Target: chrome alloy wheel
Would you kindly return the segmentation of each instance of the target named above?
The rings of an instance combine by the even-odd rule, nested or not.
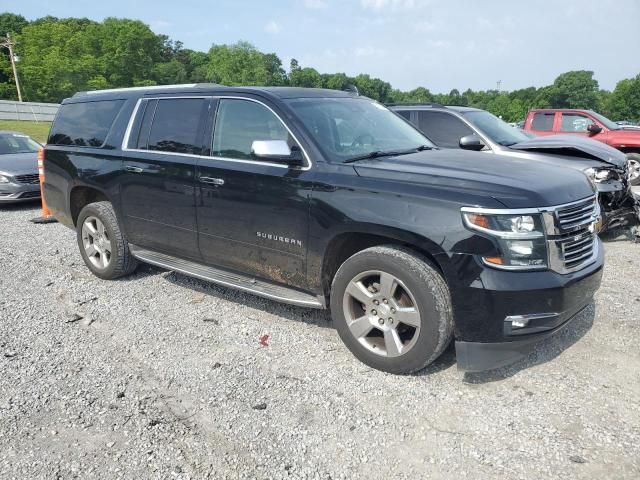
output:
[[[104,225],[102,221],[96,217],[92,216],[86,218],[82,226],[82,236],[83,246],[87,257],[94,267],[101,270],[106,269],[110,263],[112,255],[112,244]]]
[[[386,272],[380,271],[367,271],[358,275],[350,281],[345,291],[343,301],[343,311],[349,330],[362,345],[375,354],[387,357],[396,357],[406,354],[415,344],[419,334],[421,322],[420,314],[414,296],[401,280]]]
[[[627,160],[627,165],[628,181],[633,184],[639,180],[640,176],[640,161],[633,158]]]

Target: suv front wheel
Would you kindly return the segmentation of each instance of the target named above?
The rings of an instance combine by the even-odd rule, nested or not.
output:
[[[130,252],[128,243],[121,230],[111,203],[104,201],[88,204],[82,209],[77,219],[77,240],[82,258],[92,273],[100,278],[108,280],[117,278],[133,272],[137,266],[137,262]]]
[[[364,363],[379,370],[398,374],[415,372],[427,366],[441,354],[451,340],[453,328],[453,319],[450,295],[445,281],[433,265],[427,260],[404,248],[393,246],[377,246],[358,252],[344,262],[334,277],[331,293],[331,310],[334,323],[341,338],[354,355]]]

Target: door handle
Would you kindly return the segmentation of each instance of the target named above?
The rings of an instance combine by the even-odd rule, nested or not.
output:
[[[133,173],[142,173],[143,171],[143,169],[139,167],[131,166],[128,165],[124,167],[125,171]]]
[[[225,182],[224,179],[219,178],[205,177],[202,176],[198,178],[201,182],[214,185],[220,185],[218,186],[224,185]]]

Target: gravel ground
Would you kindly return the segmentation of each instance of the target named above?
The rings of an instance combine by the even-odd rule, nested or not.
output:
[[[490,374],[463,375],[456,369],[454,352],[450,347],[435,365],[415,376],[395,376],[372,370],[359,363],[342,345],[325,312],[282,305],[144,265],[132,277],[114,282],[99,281],[84,267],[76,246],[74,233],[59,224],[35,225],[26,221],[39,213],[35,205],[0,208],[0,478],[310,478],[314,479],[423,478],[640,478],[640,285],[638,281],[640,246],[621,236],[607,240],[605,280],[594,302],[575,322],[573,328],[540,345],[525,361]],[[266,347],[259,342],[267,334]]]

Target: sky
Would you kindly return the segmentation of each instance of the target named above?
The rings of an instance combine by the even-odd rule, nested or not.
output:
[[[156,31],[183,42],[185,47],[205,51],[212,45],[248,41],[265,53],[277,53],[287,70],[291,58],[296,58],[301,66],[315,68],[322,73],[344,72],[349,75],[367,73],[391,83],[393,87],[407,90],[423,85],[434,93],[448,93],[452,88],[482,90],[496,88],[499,81],[501,89],[507,90],[551,84],[560,73],[571,70],[593,70],[601,88],[612,90],[618,80],[640,74],[640,0],[208,0],[153,0],[72,1],[68,0],[23,0],[12,5],[10,11],[21,14],[31,20],[45,15],[85,17],[98,20],[113,16],[140,19]]]

